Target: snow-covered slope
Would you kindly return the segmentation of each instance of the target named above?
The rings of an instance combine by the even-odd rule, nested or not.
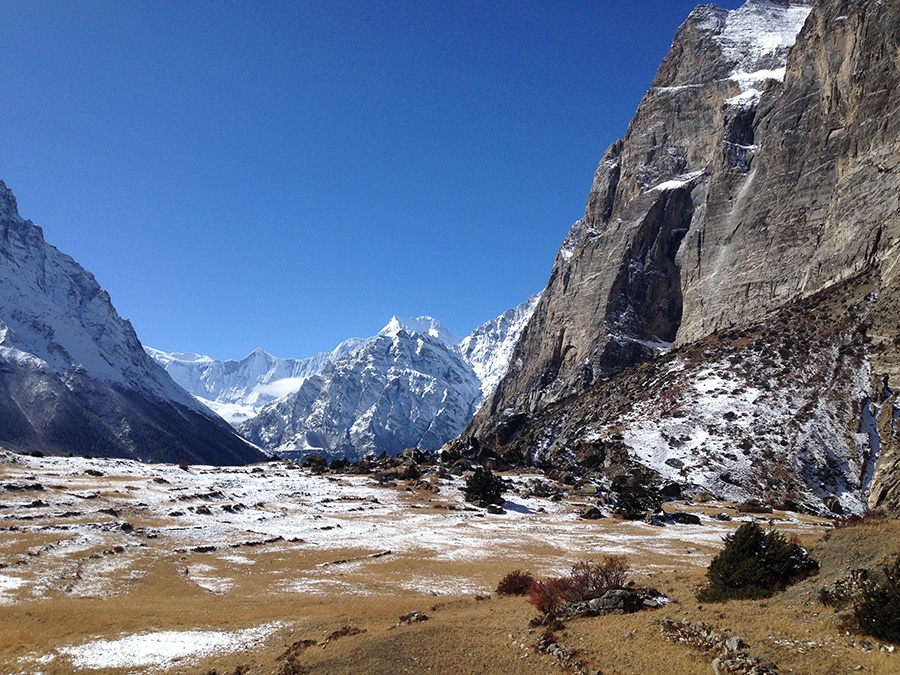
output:
[[[239,427],[241,434],[267,450],[286,456],[315,452],[331,458],[343,457],[356,459],[368,453],[398,454],[408,447],[436,449],[461,431],[481,400],[481,383],[470,366],[450,347],[428,333],[412,333],[395,326],[388,334],[378,334],[355,354],[328,365],[322,374],[305,379],[298,391],[268,405],[254,418]]]
[[[351,338],[338,345],[334,350],[304,359],[278,358],[258,348],[242,360],[216,360],[206,356],[190,353],[167,353],[147,347],[145,351],[161,365],[178,384],[233,425],[238,425],[256,414],[265,404],[298,390],[304,379],[322,372],[326,365],[356,352],[367,343],[367,339]]]
[[[145,353],[130,323],[120,318],[94,277],[69,257],[45,242],[40,227],[19,217],[15,197],[0,180],[0,443],[14,449],[62,454],[70,453],[223,463],[254,460],[261,456],[218,418],[184,391]]]
[[[498,317],[480,326],[459,342],[458,350],[463,359],[471,366],[481,382],[482,397],[487,397],[495,388],[506,372],[516,343],[522,331],[533,313],[541,294],[535,294],[524,303],[503,313]]]

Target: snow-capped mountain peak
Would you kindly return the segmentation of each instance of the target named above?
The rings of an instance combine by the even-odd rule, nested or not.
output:
[[[492,391],[506,370],[513,347],[540,297],[534,297],[479,327],[464,339],[458,338],[433,317],[393,318],[372,338],[347,340],[329,353],[306,359],[280,359],[258,349],[240,361],[218,361],[194,354],[166,354],[153,349],[147,350],[181,385],[270,452],[285,455],[319,452],[332,457],[358,457],[368,452],[397,452],[411,446],[435,449],[461,431],[485,396]]]
[[[447,346],[458,345],[462,339],[449,331],[437,320],[428,316],[421,316],[413,318],[403,318],[394,316],[383,329],[377,335],[394,336],[401,330],[411,334],[426,334],[437,339]]]

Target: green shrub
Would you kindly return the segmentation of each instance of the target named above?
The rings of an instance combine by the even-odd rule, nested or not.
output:
[[[500,477],[493,474],[489,469],[480,466],[475,469],[473,474],[466,479],[466,483],[463,489],[466,501],[473,502],[485,502],[491,504],[504,504],[502,495],[506,490],[505,481]]]
[[[900,644],[900,554],[896,561],[886,572],[886,579],[884,583],[871,585],[865,589],[862,599],[854,606],[854,613],[861,629],[865,632],[879,639],[896,644]]]
[[[725,547],[711,562],[707,570],[707,586],[698,593],[698,600],[709,602],[721,602],[731,599],[751,599],[767,597],[817,570],[818,565],[801,546],[787,540],[775,530],[764,532],[760,526],[751,522],[743,525],[731,535],[725,536]]]

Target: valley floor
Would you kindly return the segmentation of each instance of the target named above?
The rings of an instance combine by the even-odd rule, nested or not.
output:
[[[822,574],[769,601],[700,606],[693,595],[724,536],[749,517],[723,504],[667,504],[667,510],[687,510],[701,515],[702,525],[656,526],[614,519],[584,520],[578,515],[597,500],[589,491],[568,490],[560,501],[533,496],[547,480],[538,474],[506,474],[515,486],[501,514],[489,514],[462,501],[460,477],[429,475],[425,480],[381,482],[359,475],[315,475],[284,462],[231,468],[149,465],[116,459],[36,458],[0,451],[0,673],[229,673],[539,673],[560,672],[645,673],[710,673],[713,655],[663,636],[660,619],[703,621],[716,631],[735,630],[753,656],[776,663],[781,673],[899,672],[900,651],[845,630],[840,616],[818,602],[818,587],[845,563],[833,548],[853,535],[860,551],[870,544],[895,547],[900,530],[895,522],[832,531],[828,521],[779,512],[765,517],[786,534],[795,535],[823,556]],[[653,586],[673,599],[667,606],[630,615],[570,619],[554,636],[567,655],[564,661],[537,648],[544,628],[528,624],[538,613],[522,598],[497,597],[493,591],[503,575],[518,568],[542,576],[563,575],[575,561],[600,558],[605,554],[626,555],[638,586]],[[726,511],[734,521],[713,518]]]

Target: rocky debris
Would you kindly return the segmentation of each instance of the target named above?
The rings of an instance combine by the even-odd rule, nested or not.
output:
[[[44,485],[38,483],[14,482],[12,483],[7,483],[2,485],[3,489],[12,492],[35,491],[44,491]]]
[[[597,506],[592,506],[578,514],[581,519],[590,520],[597,520],[607,518]]]
[[[391,628],[395,628],[428,621],[428,616],[417,611],[413,611],[400,617],[398,623]]]
[[[819,601],[825,606],[840,609],[857,602],[862,599],[866,592],[871,590],[877,584],[870,576],[870,571],[866,569],[856,569],[831,584],[825,584],[819,591]]]
[[[281,663],[281,668],[276,673],[276,675],[302,675],[307,672],[306,668],[298,661],[306,650],[319,644],[314,640],[306,639],[293,642],[278,658]]]
[[[392,551],[388,550],[377,552],[362,556],[346,559],[339,559],[317,564],[316,567],[326,567],[344,565],[369,559],[375,559],[391,555]]]
[[[367,630],[349,625],[347,625],[328,634],[324,641],[323,646],[327,645],[329,643],[341,638],[362,634]]]
[[[777,675],[777,666],[772,662],[751,656],[746,650],[747,646],[738,635],[729,630],[717,631],[704,622],[681,621],[666,617],[657,621],[663,635],[670,641],[680,643],[712,657],[711,665],[714,675],[738,674],[745,675]]]
[[[249,547],[255,547],[278,542],[284,541],[284,538],[280,536],[276,536],[260,540],[250,540],[242,542],[230,544],[230,548]],[[296,542],[301,540],[292,540]]]
[[[581,602],[566,604],[556,613],[560,616],[598,616],[634,613],[649,605],[645,605],[644,600],[637,592],[629,589],[612,589],[605,592],[601,597]]]

